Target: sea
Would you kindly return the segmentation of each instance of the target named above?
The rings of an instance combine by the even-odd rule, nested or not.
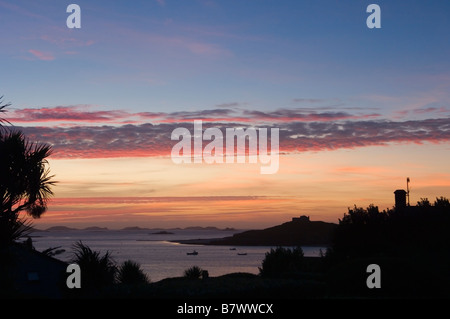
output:
[[[42,251],[48,248],[56,248],[63,252],[53,257],[70,263],[74,256],[74,244],[80,241],[102,255],[108,252],[118,266],[124,261],[131,260],[140,264],[141,268],[148,276],[153,283],[167,278],[183,276],[185,270],[195,265],[207,270],[210,276],[219,276],[231,273],[241,272],[258,274],[265,254],[275,247],[269,246],[221,246],[182,244],[175,242],[179,240],[220,238],[231,236],[244,230],[196,229],[154,230],[141,229],[125,230],[61,230],[37,231],[30,234],[35,250]],[[304,255],[310,257],[319,257],[321,252],[326,253],[326,247],[312,246],[302,246]],[[196,255],[187,255],[194,251],[199,253]]]

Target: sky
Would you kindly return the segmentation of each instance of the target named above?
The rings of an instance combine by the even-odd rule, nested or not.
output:
[[[33,141],[51,144],[54,150],[48,164],[57,181],[48,212],[33,223],[38,227],[65,225],[74,227],[99,226],[118,228],[129,226],[162,227],[210,226],[244,228],[265,228],[288,221],[294,216],[307,215],[313,220],[336,222],[354,205],[366,207],[375,203],[381,210],[394,206],[394,190],[406,188],[406,177],[411,178],[411,204],[423,198],[450,197],[450,84],[449,1],[383,1],[192,0],[100,1],[0,1],[0,64],[3,75],[0,79],[0,96],[11,105],[5,117]],[[171,153],[178,140],[172,139],[173,130],[184,128],[194,136],[195,120],[202,120],[203,129],[218,129],[225,134],[228,128],[279,130],[278,170],[272,174],[261,174],[262,156],[252,163],[247,155],[245,163],[175,163]],[[81,12],[81,28],[68,28],[66,7],[71,3],[79,4]],[[373,2],[379,5],[381,28],[368,28],[366,7]],[[269,142],[276,138],[269,134]]]

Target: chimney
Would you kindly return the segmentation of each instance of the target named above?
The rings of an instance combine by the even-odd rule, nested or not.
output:
[[[395,208],[398,209],[404,208],[407,206],[406,203],[406,198],[407,192],[404,190],[397,190],[394,192],[395,196]]]

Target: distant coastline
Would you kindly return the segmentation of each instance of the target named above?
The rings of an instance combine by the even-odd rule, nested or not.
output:
[[[163,232],[168,232],[179,230],[197,230],[202,231],[200,230],[213,231],[237,231],[237,229],[228,227],[224,228],[220,228],[212,226],[208,226],[204,227],[200,226],[191,226],[183,228],[158,228],[160,227],[154,228],[150,228],[134,226],[117,229],[111,229],[106,227],[92,226],[87,227],[83,228],[76,228],[60,225],[62,226],[53,226],[46,228],[42,229],[33,227],[32,230],[34,232],[51,232],[55,231],[59,232],[68,231],[150,231],[159,232],[163,235]]]
[[[308,216],[303,216],[298,218],[294,218],[290,221],[279,225],[259,230],[239,230],[232,228],[219,228],[212,226],[203,227],[201,226],[194,226],[183,228],[146,228],[136,226],[117,229],[110,229],[103,227],[93,226],[79,229],[65,226],[55,226],[44,229],[45,230],[33,229],[37,232],[65,232],[88,231],[100,232],[111,231],[144,231],[149,232],[149,235],[175,235],[177,231],[214,231],[235,232],[232,236],[228,236],[211,238],[198,238],[170,240],[172,242],[182,244],[198,245],[253,246],[328,246],[331,242],[332,235],[337,226],[337,224],[320,221],[310,221]]]

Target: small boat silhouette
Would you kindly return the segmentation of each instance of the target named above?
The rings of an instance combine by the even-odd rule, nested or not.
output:
[[[236,248],[229,248],[229,250],[236,250]]]
[[[237,253],[237,255],[247,255],[247,253]]]
[[[188,252],[187,255],[198,255],[198,252],[194,250],[193,252]]]

